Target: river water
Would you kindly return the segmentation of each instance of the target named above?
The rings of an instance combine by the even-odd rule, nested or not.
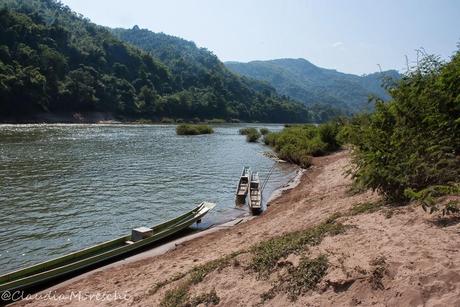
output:
[[[245,124],[214,125],[215,134],[196,136],[177,136],[173,125],[86,125],[0,125],[0,274],[66,254],[129,233],[132,228],[143,226],[148,227],[179,215],[193,208],[202,201],[215,202],[218,206],[204,219],[205,225],[222,222],[247,212],[247,207],[235,208],[234,195],[238,178],[244,165],[248,165],[259,172],[262,182],[275,162],[260,154],[270,149],[261,144],[246,143],[244,136],[238,135],[238,130]],[[277,163],[263,194],[264,200],[277,188],[284,184],[295,175],[295,167]],[[282,126],[261,124],[257,127],[266,127],[273,131],[280,130]]]

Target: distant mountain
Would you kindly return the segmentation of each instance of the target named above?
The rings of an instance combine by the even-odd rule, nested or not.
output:
[[[301,103],[282,97],[268,84],[231,73],[210,51],[197,48],[194,43],[162,34],[158,34],[135,27],[130,30],[111,30],[95,24],[56,0],[0,0],[0,121],[25,121],[41,113],[85,113],[100,112],[109,113],[120,119],[132,119],[141,118],[157,120],[166,117],[186,119],[237,119],[245,121],[278,122],[304,122],[313,120],[312,113]]]
[[[388,94],[382,86],[383,77],[389,77],[399,79],[401,75],[395,70],[391,70],[380,73],[375,73],[361,76],[342,73],[335,70],[327,69],[316,66],[305,59],[277,59],[266,61],[253,61],[248,63],[232,62],[226,62],[225,65],[232,71],[241,75],[268,82],[281,94],[303,102],[308,106],[317,104],[326,105],[344,110],[350,112],[355,112],[364,111],[373,107],[367,103],[369,95],[373,95],[383,99],[388,99]]]

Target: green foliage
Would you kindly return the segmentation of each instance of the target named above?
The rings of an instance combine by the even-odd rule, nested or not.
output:
[[[0,117],[25,116],[39,112],[67,112],[104,111],[131,116],[138,116],[141,112],[150,115],[155,111],[153,105],[158,95],[166,94],[172,86],[171,77],[166,67],[146,54],[116,39],[104,28],[93,24],[74,13],[67,7],[56,1],[50,0],[41,1],[35,0],[26,1],[4,0],[0,12],[0,77],[0,95],[2,99],[0,106]]]
[[[239,134],[242,135],[246,135],[251,131],[256,130],[256,128],[248,127],[244,128],[239,129]]]
[[[341,127],[341,122],[329,122],[318,126],[312,125],[290,125],[284,128],[281,132],[273,133],[269,133],[264,136],[264,144],[272,146],[281,159],[297,164],[305,168],[311,165],[311,156],[319,156],[338,149],[340,147],[340,143],[337,137]]]
[[[187,306],[187,302],[189,298],[189,285],[186,283],[184,283],[179,286],[170,290],[167,291],[164,298],[163,299],[160,304],[160,307],[176,307],[180,306],[183,307]]]
[[[199,125],[185,124],[181,124],[176,127],[176,131],[177,135],[195,135],[206,134],[210,134],[214,133],[214,131],[210,126],[206,125]]]
[[[190,306],[194,307],[199,306],[205,306],[218,305],[220,301],[220,299],[217,294],[214,288],[208,293],[204,293],[195,297],[190,300]]]
[[[296,253],[300,252],[310,245],[318,245],[326,235],[336,235],[341,233],[345,230],[345,226],[334,221],[328,221],[308,229],[290,233],[261,242],[253,247],[252,247],[251,251],[253,255],[250,266],[251,269],[262,274],[271,272],[275,267],[278,261],[292,253]]]
[[[245,135],[248,142],[257,142],[261,135],[257,129],[253,127],[246,127],[248,128],[243,128],[239,129],[239,134],[241,135]]]
[[[270,132],[268,128],[260,128],[259,130],[260,134],[264,136],[265,135],[266,135]]]
[[[189,286],[186,282],[177,287],[167,291],[163,299],[160,304],[160,307],[187,307],[206,306],[219,305],[220,300],[214,288],[208,293],[204,293],[200,295],[190,298],[189,290]]]
[[[460,174],[460,52],[457,52],[449,63],[441,63],[434,56],[426,56],[417,67],[405,76],[389,90],[393,98],[389,103],[376,100],[376,110],[373,114],[353,119],[341,135],[353,144],[353,167],[350,171],[357,185],[379,191],[389,202],[403,202],[412,198],[420,200],[424,208],[435,212],[435,198],[445,192],[458,194],[458,190],[447,188],[457,185]],[[449,204],[449,212],[454,205]]]
[[[255,128],[249,128],[249,129],[246,134],[246,140],[249,142],[257,142],[261,135],[257,129]]]
[[[215,119],[206,120],[206,123],[211,124],[223,124],[227,122],[223,119],[213,118]]]
[[[328,267],[328,261],[326,256],[321,255],[316,258],[312,259],[305,257],[301,257],[298,267],[289,267],[287,277],[282,280],[283,285],[283,289],[287,292],[289,297],[292,301],[296,300],[299,296],[316,287],[316,286],[326,274]]]
[[[227,120],[235,119],[249,121],[278,122],[308,122],[312,115],[302,104],[277,95],[275,90],[267,84],[236,75],[227,70],[217,57],[205,49],[196,47],[194,43],[162,34],[158,34],[136,27],[131,30],[110,30],[92,23],[56,0],[3,0],[0,9],[0,95],[2,99],[0,106],[0,120],[21,117],[27,118],[39,112],[107,112],[124,119],[139,119],[181,118],[188,121],[194,118],[217,118]]]
[[[156,33],[135,26],[131,29],[111,29],[112,33],[119,38],[148,52],[160,60],[167,66],[173,77],[175,93],[167,100],[174,101],[163,108],[164,115],[171,117],[179,116],[183,118],[189,118],[197,116],[201,118],[211,118],[215,117],[227,120],[236,119],[247,121],[276,122],[306,122],[311,120],[311,114],[303,105],[287,98],[277,95],[275,89],[266,83],[239,76],[230,72],[216,56],[204,48],[199,48],[192,42],[161,33]]]
[[[196,284],[200,282],[210,273],[216,270],[221,270],[231,264],[231,260],[241,253],[240,252],[236,252],[223,257],[219,258],[208,262],[202,265],[197,266],[192,269],[190,273],[190,280],[192,284]]]
[[[350,210],[349,215],[356,215],[366,213],[372,213],[377,211],[380,210],[383,204],[384,203],[377,202],[379,203],[366,202],[364,203],[359,203],[354,205]]]
[[[410,188],[405,190],[405,195],[412,200],[417,201],[422,207],[425,212],[433,213],[440,210],[440,206],[439,206],[443,196],[454,195],[460,195],[460,183],[455,183],[451,185],[433,185],[421,190],[417,192]],[[459,203],[458,198],[454,200],[448,200],[443,202],[443,208],[441,209],[442,215],[446,215],[456,213],[460,213]]]
[[[372,109],[372,105],[367,104],[369,95],[374,95],[384,99],[389,99],[388,94],[382,86],[382,79],[387,76],[399,78],[398,71],[389,71],[361,76],[341,73],[337,71],[318,67],[304,59],[279,59],[266,61],[254,61],[247,63],[229,62],[225,63],[229,69],[242,75],[264,81],[276,88],[279,93],[305,103],[311,110],[313,114],[313,121],[318,123],[327,121],[337,116]]]

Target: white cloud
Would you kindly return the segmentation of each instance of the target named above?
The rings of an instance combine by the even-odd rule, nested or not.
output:
[[[344,45],[344,43],[340,41],[334,43],[333,42],[332,47],[336,48],[340,47]]]

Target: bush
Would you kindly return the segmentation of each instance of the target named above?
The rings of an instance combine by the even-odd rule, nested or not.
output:
[[[328,151],[332,151],[337,150],[340,146],[337,136],[340,130],[340,127],[338,122],[331,122],[333,121],[324,124],[321,124],[318,128],[319,135],[321,140],[325,145],[326,143],[325,150]]]
[[[241,135],[245,135],[249,134],[250,131],[252,131],[256,130],[256,128],[248,127],[247,128],[243,128],[239,129],[239,134]]]
[[[460,52],[457,52],[449,63],[440,63],[434,56],[428,56],[412,71],[390,89],[392,100],[387,103],[376,99],[376,112],[366,117],[361,117],[351,123],[344,133],[353,145],[353,167],[350,171],[357,185],[379,191],[389,202],[403,202],[413,199],[421,199],[424,204],[429,206],[434,205],[435,201],[429,201],[431,193],[437,197],[450,193],[459,181],[460,171]],[[435,189],[430,189],[431,185],[440,187]]]
[[[175,122],[174,119],[166,117],[164,117],[161,119],[161,123],[168,124],[173,124]]]
[[[312,156],[320,156],[336,150],[340,147],[340,143],[337,138],[338,134],[342,127],[340,122],[330,122],[319,126],[311,125],[298,125],[286,127],[281,131],[274,133],[272,132],[265,135],[263,140],[265,144],[273,147],[281,159],[297,164],[302,167],[306,168],[311,165]]]
[[[215,119],[207,120],[206,123],[211,124],[222,124],[227,122],[223,119],[220,119],[214,118]]]
[[[257,142],[261,135],[255,128],[251,128],[251,129],[246,135],[246,140],[249,142]]]
[[[259,130],[261,135],[265,136],[266,135],[270,132],[268,128],[260,128]]]
[[[187,124],[183,124],[176,127],[176,131],[177,135],[194,135],[207,134],[211,134],[214,132],[212,128],[210,126],[206,125],[197,125]]]

